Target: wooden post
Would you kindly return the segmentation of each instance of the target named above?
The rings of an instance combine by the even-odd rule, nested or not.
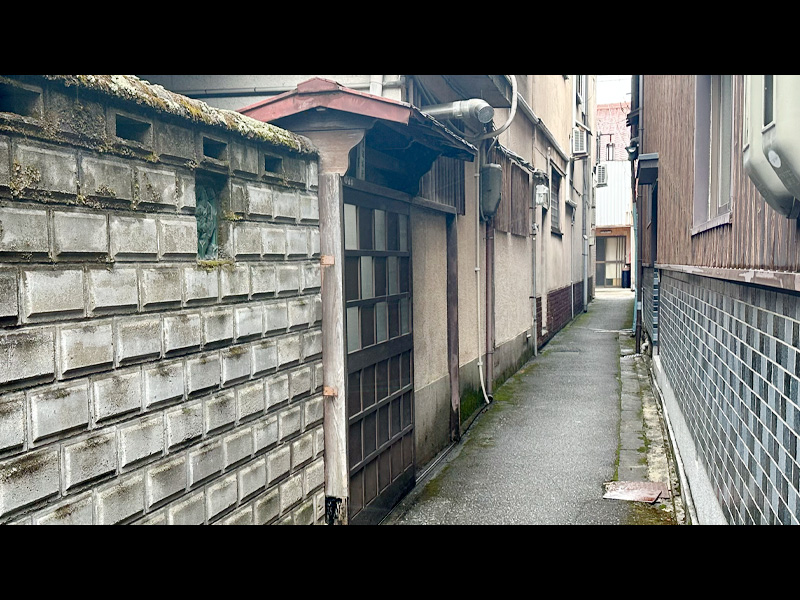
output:
[[[460,388],[459,365],[458,296],[458,261],[457,220],[456,215],[447,215],[446,242],[447,264],[447,324],[448,346],[448,362],[450,385],[451,413],[450,426],[450,435],[451,441],[458,441],[460,437]]]
[[[336,173],[328,173],[319,175],[319,213],[321,226],[320,237],[323,334],[322,339],[324,411],[325,477],[326,515],[329,524],[347,524],[348,475],[347,454],[347,423],[345,397],[346,385],[343,288],[343,230],[342,177]]]

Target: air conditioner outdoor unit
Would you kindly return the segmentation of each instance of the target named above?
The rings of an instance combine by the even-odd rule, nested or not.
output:
[[[549,187],[546,185],[540,185],[542,184],[536,186],[535,191],[535,202],[536,206],[547,206],[549,201]]]
[[[588,154],[587,145],[587,134],[585,130],[579,127],[573,128],[572,143],[572,151],[573,155],[584,155]]]
[[[596,168],[596,187],[603,187],[608,185],[608,177],[607,166],[604,164],[598,164]]]

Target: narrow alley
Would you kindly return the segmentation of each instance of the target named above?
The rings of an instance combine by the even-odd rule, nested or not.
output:
[[[661,477],[668,484],[670,469],[658,469],[659,455],[666,456],[661,438],[659,451],[652,453],[649,442],[659,438],[659,420],[647,432],[647,414],[654,408],[648,378],[640,356],[633,356],[631,326],[634,297],[630,290],[600,290],[586,313],[579,316],[497,391],[494,400],[463,437],[419,482],[415,488],[385,520],[383,524],[559,524],[673,524],[672,503],[661,500],[653,503],[604,498],[605,484],[613,480],[650,481]],[[636,359],[643,367],[637,369],[630,359]],[[639,406],[630,406],[631,399],[639,399]]]

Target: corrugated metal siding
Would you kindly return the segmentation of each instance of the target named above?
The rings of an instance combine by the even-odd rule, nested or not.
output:
[[[608,186],[596,187],[596,227],[602,227],[626,225],[632,225],[631,163],[628,161],[613,161],[605,163],[608,175]]]

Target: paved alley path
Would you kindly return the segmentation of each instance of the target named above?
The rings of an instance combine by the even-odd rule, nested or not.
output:
[[[604,483],[614,478],[619,438],[620,406],[620,350],[618,330],[631,328],[634,295],[629,291],[599,291],[587,310],[553,338],[524,368],[496,391],[495,401],[475,422],[460,442],[390,514],[384,524],[624,524],[629,519],[630,502],[603,499]]]

